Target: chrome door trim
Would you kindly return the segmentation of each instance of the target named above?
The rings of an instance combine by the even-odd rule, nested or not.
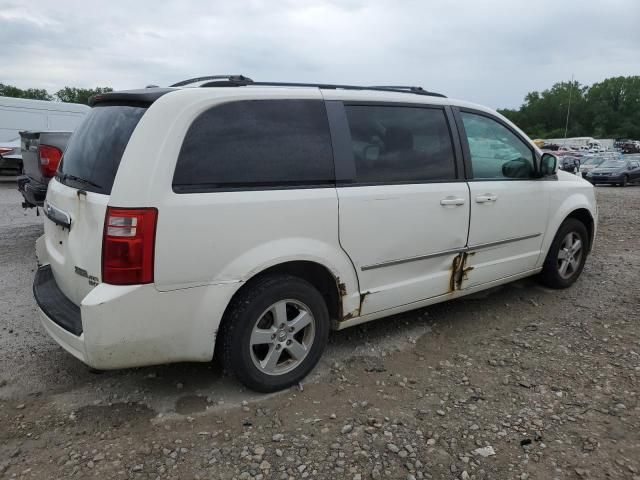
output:
[[[531,234],[522,236],[507,238],[507,239],[479,244],[467,247],[467,251],[472,250],[483,249],[501,245],[514,242],[526,240],[538,237],[542,235],[542,233]]]
[[[538,237],[542,235],[542,233],[536,233],[522,236],[514,237],[497,241],[480,244],[443,251],[430,254],[423,255],[394,260],[367,265],[360,267],[361,271],[365,271],[385,267],[434,258],[454,254],[458,254],[466,252],[489,248],[514,242],[526,240]]]
[[[458,254],[464,252],[466,248],[462,246],[461,248],[453,249],[440,252],[401,259],[388,261],[369,265],[360,267],[362,271],[374,269],[406,263],[428,259],[453,254]]]

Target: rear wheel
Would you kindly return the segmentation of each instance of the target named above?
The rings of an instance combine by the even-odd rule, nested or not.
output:
[[[329,327],[329,314],[324,298],[311,284],[300,278],[288,275],[269,275],[257,280],[234,298],[225,315],[220,333],[221,337],[218,345],[225,370],[232,373],[246,386],[259,392],[272,392],[294,385],[304,378],[317,363],[327,342]]]
[[[551,245],[540,275],[541,282],[548,287],[559,289],[571,286],[578,278],[583,270],[587,255],[589,238],[587,230],[584,224],[575,218],[568,218],[560,227]]]

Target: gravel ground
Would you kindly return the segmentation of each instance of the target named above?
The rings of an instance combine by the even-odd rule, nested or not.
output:
[[[232,380],[224,378],[213,364],[186,364],[94,374],[48,339],[38,324],[30,291],[34,268],[33,243],[41,231],[41,218],[19,209],[19,197],[10,185],[0,185],[0,466],[0,478],[271,479],[327,478],[352,479],[490,479],[618,478],[640,480],[640,326],[640,187],[597,189],[601,222],[596,247],[575,287],[564,291],[550,291],[527,279],[468,298],[442,304],[332,334],[328,352],[303,387],[267,396],[248,393]]]

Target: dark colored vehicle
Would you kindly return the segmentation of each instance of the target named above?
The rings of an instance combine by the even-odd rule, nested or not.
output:
[[[631,142],[626,142],[622,145],[621,150],[622,148],[622,153],[627,154],[633,154],[640,153],[640,144],[638,144],[638,142],[629,141]]]
[[[552,152],[556,152],[560,149],[560,145],[554,144],[546,144],[546,143],[540,148],[543,150]]]
[[[559,157],[559,168],[564,171],[575,174],[579,171],[581,162],[577,156],[572,156],[566,155],[568,156],[563,156]]]
[[[608,160],[587,174],[585,178],[593,184],[607,184],[625,186],[630,183],[636,182],[640,182],[640,160],[636,158],[632,159]]]
[[[46,195],[48,183],[54,176],[63,153],[72,132],[51,132],[25,131],[20,132],[23,168],[24,175],[17,178],[18,188],[24,199],[23,208],[31,208],[43,205]]]

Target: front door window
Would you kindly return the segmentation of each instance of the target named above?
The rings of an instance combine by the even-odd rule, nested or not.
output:
[[[532,148],[523,141],[506,127],[494,120],[485,116],[466,112],[461,113],[468,141],[474,179],[487,179],[500,180],[510,178],[530,178],[534,170],[534,154]]]

